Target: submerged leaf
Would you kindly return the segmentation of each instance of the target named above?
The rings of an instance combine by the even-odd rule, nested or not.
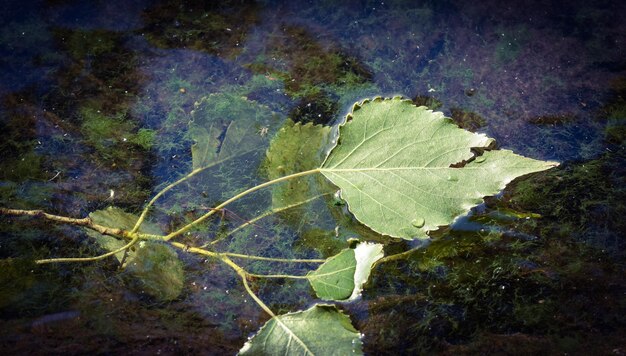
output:
[[[147,294],[161,301],[167,301],[175,299],[181,293],[184,280],[184,272],[176,251],[171,247],[162,243],[154,241],[144,241],[134,246],[132,250],[127,250],[127,258],[124,265],[129,284],[138,292]],[[128,213],[117,207],[110,207],[106,209],[92,212],[89,216],[95,224],[127,230],[131,230],[138,219],[137,215]],[[104,250],[112,251],[124,246],[127,242],[115,238],[111,236],[104,235],[92,230],[87,230],[88,234],[95,239]],[[140,226],[139,233],[158,235],[162,234],[161,230],[156,224],[146,221]],[[114,256],[121,262],[125,252],[120,252]]]
[[[295,123],[289,119],[272,140],[266,154],[264,168],[270,180],[291,174],[317,168],[323,162],[331,128],[327,126]],[[316,175],[296,178],[272,187],[272,208],[278,209],[304,202],[315,196],[322,194],[330,194],[334,188],[325,180]]]
[[[221,161],[261,149],[266,131],[275,120],[275,114],[268,108],[246,98],[231,94],[219,93],[206,96],[196,103],[192,113],[193,120],[190,124],[190,134],[195,143],[192,148],[193,169],[202,168]]]
[[[129,261],[126,265],[125,273],[130,277],[128,281],[131,286],[137,291],[141,293],[145,293],[161,301],[169,301],[178,297],[182,291],[184,280],[184,273],[182,263],[179,259],[177,253],[172,247],[159,242],[151,241],[140,242],[136,251],[129,257]]]
[[[352,325],[349,318],[332,305],[317,304],[307,310],[276,316],[268,321],[251,340],[247,341],[240,351],[240,355],[362,355],[362,343],[359,332]]]
[[[321,171],[328,179],[341,188],[342,196],[357,219],[375,231],[386,235],[408,239],[418,238],[425,239],[428,232],[449,224],[457,217],[466,213],[474,206],[482,202],[483,197],[497,193],[516,177],[554,167],[558,164],[526,158],[507,150],[487,151],[477,157],[471,148],[486,148],[494,141],[483,134],[476,134],[459,128],[439,112],[433,112],[424,107],[416,107],[409,101],[398,98],[384,99],[378,99],[355,104],[346,122],[340,129],[340,140],[322,165]]]
[[[361,243],[354,249],[344,249],[338,254],[330,258],[316,270],[308,273],[307,278],[319,298],[329,300],[353,300],[359,296],[363,286],[368,280],[372,266],[377,260],[383,257],[382,244]]]

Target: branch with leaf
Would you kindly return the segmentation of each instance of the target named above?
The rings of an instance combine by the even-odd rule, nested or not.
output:
[[[247,281],[252,278],[295,278],[308,280],[319,299],[350,302],[359,296],[375,264],[399,258],[403,255],[383,257],[383,244],[362,242],[327,259],[285,259],[274,257],[248,255],[209,249],[216,241],[200,246],[190,246],[174,240],[224,209],[228,205],[260,189],[272,187],[272,208],[243,225],[250,224],[274,213],[293,209],[330,194],[337,186],[350,211],[357,220],[379,234],[406,240],[427,239],[430,232],[450,223],[483,201],[484,197],[496,194],[516,177],[548,169],[559,164],[522,157],[507,150],[490,150],[494,139],[461,129],[440,113],[414,106],[410,101],[397,97],[390,99],[377,98],[356,103],[339,128],[339,135],[333,138],[330,128],[289,122],[275,136],[267,152],[266,167],[270,180],[236,194],[183,227],[164,235],[155,224],[146,220],[152,206],[165,193],[209,168],[259,147],[260,135],[229,135],[217,146],[214,139],[218,133],[216,123],[198,119],[193,122],[190,131],[197,143],[192,148],[194,170],[188,175],[165,187],[150,200],[138,217],[115,208],[92,213],[89,218],[75,219],[47,214],[41,211],[29,211],[0,208],[0,214],[33,217],[90,228],[92,237],[109,252],[98,257],[47,259],[38,263],[92,261],[113,256],[127,266],[142,266],[141,259],[159,252],[164,256],[162,265],[153,272],[154,293],[163,298],[175,299],[182,288],[182,278],[173,278],[170,274],[183,272],[174,249],[213,258],[229,266],[239,275],[246,290],[255,302],[272,317],[242,349],[240,353],[295,354],[363,353],[361,337],[346,315],[330,304],[317,304],[306,311],[277,315],[254,293]],[[320,265],[304,276],[251,274],[232,260],[241,258],[290,263],[314,263]],[[202,101],[196,109],[196,117],[210,117],[217,109]],[[250,105],[236,115],[266,115],[265,109]],[[257,130],[233,121],[225,129],[234,131]],[[330,140],[330,152],[318,149]],[[235,142],[229,137],[249,137]],[[138,275],[145,279],[145,271],[138,271]]]

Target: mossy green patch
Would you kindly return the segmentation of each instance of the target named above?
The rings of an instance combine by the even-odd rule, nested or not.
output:
[[[259,62],[253,62],[247,66],[256,73],[263,73],[282,80],[287,94],[294,98],[301,98],[319,95],[321,89],[330,85],[335,85],[339,87],[352,87],[361,85],[371,80],[371,72],[355,58],[344,53],[340,50],[335,48],[327,48],[317,40],[305,29],[297,26],[287,26],[282,29],[284,36],[275,36],[270,43],[269,55],[258,57]],[[268,61],[266,57],[280,58],[287,66],[287,70],[275,65],[272,61]]]
[[[474,132],[486,125],[487,121],[483,117],[476,113],[461,109],[462,108],[451,108],[451,118],[462,128]]]
[[[514,187],[510,201],[515,209],[537,212],[543,216],[542,226],[543,234],[562,236],[572,236],[618,254],[623,254],[623,247],[626,242],[619,235],[615,235],[612,231],[624,231],[626,227],[623,217],[626,210],[621,202],[626,201],[626,191],[621,170],[626,159],[620,152],[606,154],[599,159],[571,165],[539,175],[533,179],[523,180]]]
[[[135,135],[131,135],[130,141],[136,144],[145,150],[149,150],[153,146],[155,142],[156,131],[149,129],[144,128],[140,128]]]
[[[175,1],[166,1],[148,9],[144,14],[145,26],[142,30],[150,42],[156,46],[164,48],[187,48],[219,55],[234,55],[240,52],[249,28],[258,21],[257,17],[256,4],[250,3],[236,7],[234,11],[225,11],[224,3],[217,4],[211,3],[190,3],[182,5]]]
[[[85,141],[89,144],[106,159],[122,160],[128,156],[127,148],[130,143],[134,144],[144,150],[150,150],[154,143],[156,132],[153,130],[144,128],[136,129],[136,124],[129,118],[127,113],[123,111],[110,114],[106,114],[103,109],[100,109],[98,104],[89,103],[80,109],[80,116],[82,121],[81,130],[85,138]]]

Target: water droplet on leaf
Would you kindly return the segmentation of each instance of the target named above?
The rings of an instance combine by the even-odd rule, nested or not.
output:
[[[477,163],[481,163],[485,161],[487,159],[483,156],[478,156],[477,158],[476,156],[475,162]]]
[[[457,176],[449,175],[447,178],[448,181],[455,182],[459,180]]]
[[[420,228],[424,226],[425,222],[424,218],[417,218],[413,220],[412,221],[412,225],[415,227]]]

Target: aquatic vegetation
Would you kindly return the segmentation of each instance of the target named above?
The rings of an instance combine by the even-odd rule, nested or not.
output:
[[[458,108],[451,108],[451,118],[462,128],[474,132],[486,125],[487,121],[482,117],[479,114]]]
[[[75,60],[80,61],[88,61],[100,56],[105,56],[115,50],[120,44],[120,36],[116,33],[112,31],[97,30],[93,31],[67,30],[60,29],[56,31],[55,36],[67,50],[68,54]]]
[[[288,173],[234,195],[191,222],[167,234],[162,234],[157,227],[147,225],[146,216],[157,199],[171,189],[213,166],[250,150],[247,145],[253,137],[264,137],[258,133],[250,133],[250,125],[238,129],[236,120],[221,124],[212,119],[213,115],[223,119],[231,107],[221,102],[239,102],[236,98],[214,100],[215,94],[198,103],[193,114],[195,121],[189,126],[197,145],[192,147],[193,169],[189,174],[164,188],[146,205],[139,217],[112,207],[104,211],[95,212],[85,219],[75,219],[33,211],[1,209],[2,214],[39,216],[53,221],[82,226],[93,230],[94,238],[108,253],[92,258],[56,258],[39,260],[38,263],[95,261],[115,255],[137,288],[160,300],[173,300],[180,294],[183,285],[182,268],[174,248],[221,261],[239,275],[247,293],[272,319],[242,348],[241,353],[252,352],[325,352],[340,346],[361,353],[360,337],[347,318],[333,306],[317,304],[307,311],[277,315],[252,290],[248,280],[255,278],[282,278],[307,279],[319,299],[351,301],[360,295],[374,265],[385,261],[382,244],[359,242],[327,259],[307,259],[268,257],[230,252],[218,252],[207,248],[228,234],[200,247],[173,241],[220,212],[227,205],[265,187],[293,179],[321,174],[341,188],[341,195],[348,207],[363,224],[384,235],[410,240],[428,238],[427,233],[451,222],[481,200],[483,196],[494,194],[515,177],[552,168],[556,163],[539,161],[515,155],[509,151],[485,150],[494,140],[460,129],[439,114],[413,105],[411,100],[377,98],[356,103],[339,130],[340,137],[333,139],[334,146],[318,167],[320,151],[299,152],[313,158],[302,161],[305,166],[300,167],[281,156],[276,148],[268,151],[268,171],[273,176],[278,170]],[[288,263],[320,263],[319,267],[305,276],[284,274],[262,274],[250,272],[233,261],[238,258]],[[308,202],[302,198],[310,187],[295,195],[296,202],[291,202],[293,189],[275,192],[278,204],[269,214]],[[244,100],[233,112],[237,115],[251,115],[262,122],[272,116],[258,115],[258,107]],[[321,142],[329,131],[308,125],[291,125],[296,133],[317,136]],[[334,330],[345,330],[344,334],[334,344],[331,339],[341,334]],[[107,127],[90,128],[98,132],[110,133]],[[411,201],[411,210],[400,207]],[[398,260],[397,256],[388,256],[387,260]],[[456,138],[452,144],[443,138]],[[437,180],[424,179],[433,175]],[[470,187],[472,191],[465,191],[462,187]],[[470,151],[482,147],[482,151]],[[382,214],[373,214],[373,209]]]
[[[334,85],[339,88],[347,87],[351,88],[360,86],[371,80],[371,73],[360,61],[336,48],[326,48],[309,33],[305,30],[296,26],[286,26],[273,36],[268,46],[267,54],[259,57],[253,62],[246,66],[254,72],[262,74],[281,80],[284,84],[285,92],[293,98],[301,98],[303,102],[312,103],[316,97],[326,97]],[[277,66],[276,58],[281,59]],[[268,56],[275,59],[268,61]],[[299,117],[294,115],[293,119]]]
[[[421,95],[418,95],[413,98],[413,103],[418,106],[424,106],[432,110],[436,110],[440,108],[443,104],[442,102],[434,97]]]
[[[496,61],[500,63],[508,63],[516,60],[525,44],[527,43],[529,36],[528,30],[523,25],[515,28],[503,30],[504,29],[497,29],[496,32],[500,39],[496,46],[494,54]]]
[[[515,209],[537,212],[542,215],[542,231],[554,236],[578,238],[613,254],[622,255],[625,241],[613,231],[620,231],[625,228],[622,216],[626,212],[618,202],[626,198],[622,169],[625,159],[622,153],[606,153],[598,159],[565,166],[539,176],[534,180],[522,181],[515,185],[509,201]],[[544,199],[547,194],[552,199]]]
[[[248,28],[257,21],[256,5],[252,3],[240,4],[236,12],[228,11],[223,11],[225,4],[189,4],[181,5],[175,1],[167,1],[149,9],[145,14],[146,24],[142,30],[150,41],[158,47],[169,48],[189,48],[210,53],[226,55],[235,55],[242,49],[238,46],[244,42]]]

